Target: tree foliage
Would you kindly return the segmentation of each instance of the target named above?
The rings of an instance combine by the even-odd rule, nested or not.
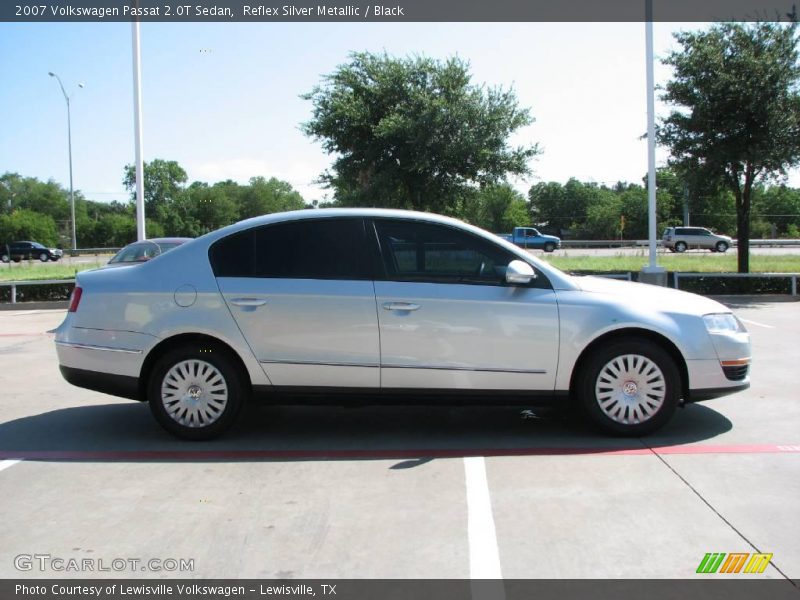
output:
[[[158,211],[162,212],[176,201],[187,179],[187,175],[184,169],[175,161],[168,161],[161,159],[155,159],[143,165],[144,185],[144,200],[146,217],[154,218],[160,216]],[[131,194],[131,200],[135,202],[136,196],[136,173],[134,165],[125,165],[123,183],[125,187]]]
[[[663,99],[677,107],[659,127],[659,141],[670,148],[673,165],[698,179],[723,185],[733,194],[737,217],[738,265],[740,273],[749,271],[749,245],[752,196],[757,183],[786,173],[786,169],[800,163],[800,67],[798,60],[797,23],[786,25],[775,23],[724,23],[705,31],[675,34],[680,49],[669,54],[663,62],[673,67],[674,77],[666,86]]]
[[[52,217],[26,209],[14,210],[11,214],[0,214],[0,244],[18,240],[33,240],[48,246],[54,246],[58,240],[56,225]]]
[[[306,134],[321,141],[326,151],[337,155],[331,170],[320,178],[332,188],[340,205],[397,207],[442,212],[452,211],[461,199],[477,186],[498,183],[508,174],[529,173],[528,161],[539,152],[536,146],[509,147],[509,135],[533,122],[528,110],[519,107],[514,91],[473,85],[468,64],[457,57],[443,62],[424,57],[392,58],[385,54],[354,53],[349,64],[341,66],[303,98],[313,102],[313,118],[301,126]]]

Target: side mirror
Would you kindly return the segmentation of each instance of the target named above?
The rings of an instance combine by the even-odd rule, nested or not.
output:
[[[508,265],[506,270],[505,279],[507,283],[516,284],[527,284],[537,277],[532,267],[526,262],[519,260],[513,260]]]

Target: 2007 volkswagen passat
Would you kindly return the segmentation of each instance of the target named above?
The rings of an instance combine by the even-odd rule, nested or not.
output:
[[[211,439],[231,426],[247,401],[257,396],[285,403],[294,399],[376,403],[477,401],[489,404],[577,402],[589,418],[608,433],[644,435],[665,424],[679,404],[729,394],[749,387],[750,341],[744,326],[724,305],[699,296],[650,285],[568,275],[494,235],[452,219],[429,214],[375,209],[325,209],[273,214],[244,221],[203,236],[140,265],[79,273],[66,320],[57,328],[55,340],[62,374],[73,385],[147,402],[158,422],[171,433],[189,439]]]

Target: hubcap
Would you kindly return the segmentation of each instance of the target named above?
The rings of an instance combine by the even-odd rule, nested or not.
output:
[[[617,423],[626,424],[636,424],[645,422],[654,416],[663,404],[666,396],[666,383],[663,373],[656,363],[642,355],[629,354],[616,357],[610,361],[601,369],[596,381],[595,394],[598,404],[604,414]]]
[[[220,371],[213,365],[205,361],[192,359],[179,362],[168,371],[163,380],[161,388],[161,401],[168,415],[176,422],[187,427],[206,427],[216,422],[223,412],[228,402],[228,390],[226,382]]]

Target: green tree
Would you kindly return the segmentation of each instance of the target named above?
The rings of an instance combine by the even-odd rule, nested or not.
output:
[[[354,53],[349,64],[341,65],[309,93],[301,96],[313,103],[313,118],[301,126],[306,134],[320,141],[327,151],[338,155],[330,171],[323,174],[321,180],[333,188],[337,200],[343,205],[396,207],[443,212],[454,211],[467,189],[498,182],[509,173],[524,174],[529,172],[528,161],[539,152],[536,146],[509,147],[509,135],[533,122],[528,109],[519,108],[515,92],[472,84],[467,63],[458,58],[451,58],[443,62],[424,57],[396,58],[368,53]]]
[[[66,191],[54,181],[43,182],[34,177],[23,177],[18,174],[7,172],[0,179],[0,212],[9,213],[14,210],[23,209],[33,211],[50,216],[56,221],[66,220],[70,218],[69,204]]]
[[[11,214],[0,215],[0,242],[5,243],[17,240],[33,240],[48,246],[55,246],[58,240],[58,235],[56,225],[52,217],[25,209],[16,210]]]
[[[250,178],[248,186],[243,186],[239,194],[239,216],[243,219],[261,215],[305,208],[305,203],[302,196],[287,182],[279,180],[273,177],[268,180],[262,176]]]
[[[796,231],[800,224],[800,189],[793,189],[786,186],[775,186],[767,189],[758,187],[754,192],[753,205],[757,218],[767,224],[768,229],[775,228],[775,234],[779,236],[787,236],[790,231]]]
[[[527,203],[523,195],[513,188],[510,184],[504,182],[499,184],[485,186],[478,190],[469,190],[469,193],[462,198],[461,208],[453,215],[477,226],[493,232],[503,232],[512,230],[516,226],[530,225],[530,216]]]
[[[238,221],[239,212],[236,200],[232,193],[233,188],[228,184],[222,183],[211,186],[204,183],[194,182],[185,192],[192,220],[197,223],[197,231],[194,235],[201,235]]]
[[[669,54],[663,62],[673,67],[674,77],[666,86],[663,99],[679,107],[664,120],[659,129],[659,141],[671,149],[672,164],[707,180],[720,182],[732,192],[736,205],[739,272],[748,272],[751,205],[754,186],[761,180],[786,173],[786,169],[800,162],[800,65],[798,61],[797,24],[761,23],[727,23],[714,26],[706,31],[675,34],[680,49]]]
[[[144,164],[144,200],[146,217],[159,219],[159,209],[163,209],[168,207],[177,200],[187,180],[187,175],[184,169],[175,161],[168,161],[161,159],[155,159],[152,161]],[[131,195],[131,200],[135,201],[136,174],[134,165],[125,165],[123,183]]]

